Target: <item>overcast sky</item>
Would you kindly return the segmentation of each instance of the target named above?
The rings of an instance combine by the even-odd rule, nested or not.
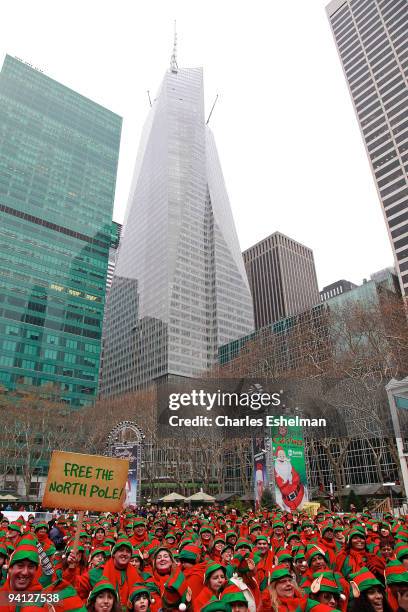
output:
[[[325,0],[137,0],[9,0],[2,5],[0,31],[0,61],[7,53],[35,65],[51,77],[124,117],[114,213],[114,221],[123,220],[141,130],[149,109],[147,90],[154,96],[169,64],[173,41],[173,21],[178,20],[178,66],[203,66],[207,115],[218,92],[219,98],[210,122],[216,141],[239,238],[243,250],[275,231],[280,231],[313,248],[320,287],[343,278],[359,283],[371,273],[393,264],[392,253],[381,209],[358,126],[325,11]]]

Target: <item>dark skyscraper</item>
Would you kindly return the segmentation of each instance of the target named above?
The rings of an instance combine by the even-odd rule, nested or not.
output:
[[[76,407],[89,403],[96,397],[109,248],[111,241],[112,216],[122,119],[117,115],[14,58],[6,56],[0,76],[0,384],[12,389],[19,385],[41,386],[53,383],[59,387],[66,402]]]
[[[243,256],[254,304],[255,328],[259,329],[283,318],[302,312],[315,305],[320,301],[314,261],[312,250],[305,246],[278,232],[276,232],[245,251]]]
[[[408,183],[407,179],[408,161],[408,89],[407,85],[408,69],[408,11],[407,0],[333,0],[326,8],[332,30],[357,117],[376,184],[394,254],[396,268],[404,296],[408,291]]]

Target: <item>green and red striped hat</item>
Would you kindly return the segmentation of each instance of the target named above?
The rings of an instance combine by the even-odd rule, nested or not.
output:
[[[359,597],[360,592],[362,592],[374,587],[382,587],[381,582],[376,578],[374,574],[365,567],[357,572],[350,575],[350,583],[354,597]]]
[[[152,598],[151,593],[146,583],[145,584],[137,583],[135,584],[134,584],[130,593],[128,603],[128,608],[132,610],[133,608],[133,603],[137,596],[143,594],[148,598],[149,602],[152,602]]]
[[[316,545],[315,544],[311,544],[306,547],[305,556],[309,566],[310,566],[312,559],[318,555],[322,556],[326,561],[327,563],[327,557],[326,559],[325,551]]]
[[[218,563],[214,562],[210,562],[207,567],[205,571],[204,578],[204,583],[208,580],[211,575],[211,574],[220,569],[222,569],[225,575],[226,571],[226,568],[222,565]]]
[[[339,595],[341,594],[342,588],[336,578],[335,574],[331,571],[327,571],[323,572],[318,572],[313,574],[313,581],[308,589],[311,593],[315,594],[321,592],[326,592],[335,593]]]
[[[34,532],[42,528],[44,528],[48,531],[49,528],[47,523],[44,522],[40,522],[34,525]]]
[[[10,558],[9,566],[11,566],[18,561],[24,560],[28,560],[32,562],[37,565],[39,565],[39,555],[38,550],[36,544],[37,540],[32,534],[28,534],[22,538],[18,545],[12,554]]]
[[[277,552],[275,556],[276,561],[276,565],[282,564],[283,562],[287,561],[291,562],[293,561],[291,553],[284,549]]]
[[[402,561],[403,559],[408,557],[408,545],[404,543],[397,546],[396,547],[394,551],[398,560],[398,561]]]
[[[179,555],[179,561],[186,561],[194,563],[198,563],[197,562],[201,555],[201,551],[200,547],[193,544],[187,544],[180,550]]]
[[[221,602],[231,605],[233,603],[238,603],[238,602],[246,604],[248,607],[248,601],[245,596],[244,592],[240,589],[238,585],[234,583],[230,583],[222,590]]]
[[[226,603],[218,599],[214,596],[213,596],[209,602],[204,606],[202,607],[200,612],[229,612],[231,611],[231,607]]]
[[[273,566],[270,576],[270,582],[273,582],[279,580],[283,578],[288,577],[292,578],[291,572],[290,572],[289,568],[285,565],[278,565],[274,567]]]
[[[93,588],[88,597],[88,602],[92,601],[100,593],[104,591],[109,591],[113,593],[116,599],[118,598],[117,592],[114,586],[104,577],[102,577],[101,580],[96,583]]]
[[[9,530],[15,531],[21,535],[22,533],[22,527],[20,522],[18,521],[14,521],[10,523],[9,523],[7,527],[8,531]]]
[[[253,546],[251,542],[248,540],[244,538],[239,538],[235,545],[235,549],[236,551],[244,547],[249,548],[247,549],[252,550]]]
[[[183,573],[181,571],[178,567],[175,572],[171,574],[169,578],[164,585],[164,590],[162,596],[163,608],[178,608],[181,610],[186,609],[187,593],[188,584],[187,583]]]
[[[112,549],[112,556],[120,547],[125,546],[130,549],[131,552],[133,552],[133,547],[131,543],[127,538],[123,537],[120,538],[119,537]]]
[[[397,560],[391,560],[387,562],[384,573],[386,584],[388,586],[394,584],[408,584],[408,573],[404,566]]]

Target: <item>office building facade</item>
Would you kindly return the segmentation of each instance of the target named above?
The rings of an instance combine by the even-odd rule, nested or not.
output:
[[[8,388],[56,385],[65,401],[74,407],[85,405],[95,398],[97,391],[107,267],[111,235],[112,216],[122,119],[117,115],[14,58],[6,56],[0,77],[0,384]]]
[[[319,293],[313,254],[311,249],[290,238],[279,232],[276,232],[243,252],[243,257],[254,305],[255,328],[260,329],[281,319],[304,311],[319,302]]]
[[[108,295],[112,282],[117,259],[118,251],[122,229],[122,224],[112,221],[111,243],[109,250],[108,264],[106,282],[106,295]]]
[[[321,301],[325,301],[331,298],[342,294],[354,289],[358,285],[346,280],[342,279],[326,286],[320,291],[320,297]]]
[[[165,76],[146,123],[139,148],[117,263],[107,306],[101,391],[103,395],[119,394],[139,388],[153,380],[174,376],[189,377],[198,375],[216,363],[218,346],[253,329],[253,313],[251,296],[213,136],[204,118],[203,73],[201,68],[179,69],[174,63]]]
[[[408,285],[408,183],[407,179],[408,161],[408,89],[407,85],[408,67],[408,13],[406,0],[332,0],[326,9],[371,166],[394,254],[395,263],[403,294],[407,295]]]

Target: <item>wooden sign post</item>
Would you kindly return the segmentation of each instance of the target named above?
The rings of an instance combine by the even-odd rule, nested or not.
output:
[[[129,460],[95,455],[89,455],[59,451],[53,451],[42,504],[45,508],[67,508],[78,511],[78,517],[74,541],[73,552],[77,551],[85,510],[107,512],[121,512],[126,493],[125,488],[128,478]]]

